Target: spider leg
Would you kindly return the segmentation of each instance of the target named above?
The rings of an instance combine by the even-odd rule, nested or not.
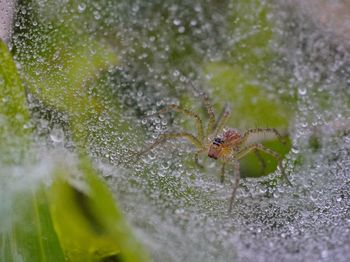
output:
[[[231,213],[234,201],[236,194],[236,192],[239,186],[240,180],[240,166],[238,161],[236,159],[233,164],[234,170],[235,181],[233,185],[230,201],[229,208],[228,212]]]
[[[216,124],[216,118],[215,116],[213,107],[208,96],[203,90],[199,90],[194,86],[192,82],[190,82],[191,85],[194,90],[199,93],[203,100],[204,104],[205,107],[209,116],[209,120],[207,128],[207,132],[206,134],[207,136],[212,133]]]
[[[216,120],[212,104],[211,104],[208,96],[206,93],[202,92],[202,96],[204,104],[207,110],[209,117],[209,119],[207,127],[207,133],[206,131],[207,136],[213,132],[216,122]]]
[[[224,106],[220,112],[220,113],[217,118],[216,121],[214,128],[215,129],[216,129],[223,116],[226,111],[230,111],[230,107],[229,103],[226,102]]]
[[[196,152],[194,157],[195,163],[200,169],[204,169],[204,166],[203,165],[199,163],[199,152]]]
[[[281,171],[282,175],[290,186],[292,186],[292,185],[287,176],[284,168],[282,165],[282,159],[280,155],[276,152],[270,149],[265,147],[261,144],[254,144],[246,147],[237,153],[236,158],[239,159],[243,157],[251,151],[254,150],[258,150],[263,152],[271,156],[277,160],[278,161],[278,165]]]
[[[225,163],[223,163],[221,169],[220,178],[220,182],[223,183],[224,183],[225,169]]]
[[[276,128],[253,128],[255,129],[250,129],[248,130],[243,134],[242,141],[246,142],[249,138],[249,136],[254,135],[252,134],[267,133],[274,134],[281,142],[282,144],[286,144],[286,142],[283,138],[281,134],[278,132]]]
[[[154,148],[161,144],[162,144],[168,141],[168,140],[180,138],[185,138],[189,140],[197,149],[201,149],[202,148],[202,144],[196,137],[191,134],[184,132],[180,132],[182,133],[168,133],[162,134],[150,145],[144,150],[141,151],[135,154],[138,156],[138,157],[150,151]]]
[[[229,117],[231,113],[230,105],[226,104],[221,113],[215,126],[214,134],[215,138],[219,132],[223,129],[226,124]]]
[[[266,163],[265,161],[257,149],[255,149],[254,152],[261,165],[261,172],[263,176],[265,173],[266,167]]]
[[[198,137],[200,141],[203,141],[204,137],[204,132],[203,123],[199,115],[187,109],[186,109],[174,104],[170,104],[172,105],[168,105],[162,109],[153,114],[146,116],[149,117],[156,115],[163,114],[173,110],[174,111],[181,113],[190,117],[194,118],[198,134]]]

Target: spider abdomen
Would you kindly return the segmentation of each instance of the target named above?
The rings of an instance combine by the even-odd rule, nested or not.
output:
[[[242,136],[238,130],[233,128],[228,128],[230,129],[225,130],[223,134],[223,140],[224,140],[226,144],[234,144],[242,140]]]

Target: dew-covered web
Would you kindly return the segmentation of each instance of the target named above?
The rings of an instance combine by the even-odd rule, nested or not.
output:
[[[271,74],[290,74],[289,84],[283,88],[283,92],[296,94],[298,100],[295,110],[295,120],[290,129],[293,148],[284,161],[291,173],[292,188],[285,185],[277,185],[271,196],[266,198],[266,190],[257,179],[246,179],[242,183],[237,202],[231,215],[227,214],[228,197],[230,192],[230,184],[220,185],[216,176],[219,167],[208,163],[207,170],[203,172],[195,168],[189,170],[183,162],[192,154],[182,153],[185,145],[177,143],[171,147],[158,149],[144,158],[144,164],[155,163],[151,181],[144,182],[148,198],[128,190],[129,184],[121,186],[124,190],[118,191],[118,195],[128,210],[127,214],[150,249],[156,260],[183,261],[290,261],[346,261],[349,254],[349,234],[350,226],[349,203],[350,199],[349,156],[349,130],[350,129],[348,79],[349,54],[347,49],[338,45],[331,36],[312,23],[300,10],[296,10],[298,18],[287,12],[284,7],[277,7],[279,13],[275,17],[283,22],[278,49],[286,60],[282,63],[285,70],[281,73],[278,67],[271,69]],[[189,199],[185,192],[192,189],[199,191]],[[122,183],[120,178],[114,177],[111,181]],[[167,186],[159,188],[162,178]],[[154,183],[155,188],[150,187],[148,183]]]
[[[242,180],[232,212],[227,212],[233,177],[228,175],[224,184],[219,183],[220,166],[212,160],[203,160],[205,168],[201,169],[193,164],[193,148],[183,140],[168,143],[157,148],[138,159],[133,158],[133,151],[141,149],[163,132],[185,129],[194,130],[194,124],[177,114],[168,114],[143,118],[166,105],[183,101],[206,118],[200,97],[189,83],[200,84],[211,79],[204,72],[202,61],[225,61],[232,47],[239,46],[240,42],[265,28],[252,24],[248,32],[243,28],[232,29],[232,24],[225,19],[234,8],[250,8],[252,14],[246,19],[252,23],[262,7],[254,2],[245,6],[225,1],[221,4],[209,0],[194,4],[190,1],[164,1],[123,1],[119,3],[109,1],[80,3],[76,9],[67,8],[64,12],[72,13],[71,20],[79,23],[86,11],[91,11],[94,17],[79,27],[81,31],[103,39],[110,45],[115,45],[120,59],[120,66],[108,68],[107,73],[99,73],[100,81],[87,86],[100,97],[111,111],[98,119],[90,119],[88,148],[97,166],[108,183],[136,235],[149,251],[155,261],[346,261],[350,254],[350,123],[349,96],[350,46],[346,46],[339,35],[320,26],[317,18],[310,18],[310,13],[285,1],[270,5],[268,19],[275,21],[272,32],[274,36],[269,44],[278,58],[268,70],[254,79],[265,92],[276,92],[280,95],[293,97],[295,101],[291,107],[294,116],[288,124],[292,148],[283,161],[293,187],[289,186],[281,180],[277,183],[275,178],[281,175],[280,170],[261,178],[246,178]],[[48,134],[50,145],[60,144],[74,151],[64,116],[49,116],[50,122],[42,121],[42,104],[34,100],[30,103],[37,113],[39,136]],[[40,1],[40,19],[55,16],[55,7]],[[34,49],[16,57],[20,63],[41,52]],[[24,50],[28,46],[21,42],[18,32],[13,43],[15,48]],[[97,91],[102,86],[106,87],[106,98]],[[214,104],[224,104],[219,97],[212,97]],[[209,93],[214,92],[208,83],[204,88]],[[43,60],[30,61],[35,65]]]

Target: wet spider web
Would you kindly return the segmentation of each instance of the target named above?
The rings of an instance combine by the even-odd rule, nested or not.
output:
[[[293,29],[282,39],[288,39],[286,43],[282,43],[278,50],[289,60],[283,64],[284,68],[291,68],[289,85],[283,92],[297,92],[298,100],[295,121],[291,128],[292,150],[283,161],[291,173],[292,188],[282,184],[276,184],[272,177],[279,176],[278,172],[266,178],[257,179],[249,178],[243,180],[232,215],[227,214],[228,197],[231,189],[229,181],[224,185],[218,183],[217,174],[220,168],[211,162],[206,162],[206,171],[186,167],[186,160],[194,155],[184,143],[172,143],[168,146],[160,149],[144,159],[141,169],[153,164],[151,181],[136,176],[137,188],[142,187],[148,196],[144,198],[137,189],[133,191],[117,189],[117,196],[123,202],[129,218],[157,261],[299,261],[327,261],[332,260],[345,261],[349,254],[350,240],[349,236],[350,224],[349,207],[350,195],[349,126],[350,122],[345,87],[348,52],[344,49],[335,50],[334,44],[327,35],[317,29],[304,17],[298,17],[298,27],[294,23],[295,17],[287,16],[282,7],[277,19],[288,19],[282,30],[287,30],[289,25]],[[110,186],[123,184],[122,188],[127,188],[131,185],[117,176],[111,174]],[[323,95],[333,96],[325,107],[319,97]],[[270,191],[260,184],[267,181],[275,188]],[[196,190],[195,194],[188,196],[187,191]],[[317,64],[321,60],[328,60],[324,65]],[[167,186],[159,187],[163,183]]]
[[[300,10],[291,11],[290,6],[283,2],[274,5],[269,14],[270,19],[277,21],[271,45],[280,57],[263,75],[257,75],[255,80],[266,93],[277,92],[269,83],[289,79],[277,89],[281,96],[295,96],[294,117],[290,123],[291,150],[283,159],[293,187],[277,182],[274,178],[280,176],[279,170],[264,178],[246,178],[242,180],[235,205],[231,214],[227,213],[232,176],[228,175],[225,184],[220,184],[217,175],[220,168],[214,161],[206,160],[204,171],[193,165],[193,149],[182,141],[172,142],[152,152],[138,161],[130,160],[128,153],[131,148],[141,148],[144,142],[149,143],[156,135],[166,131],[185,127],[194,130],[192,125],[172,114],[147,121],[142,120],[143,115],[166,104],[177,103],[193,93],[186,89],[186,81],[197,81],[210,80],[210,74],[206,75],[198,69],[200,59],[211,61],[225,60],[230,46],[239,46],[240,41],[265,30],[262,25],[250,25],[248,33],[240,26],[235,32],[227,31],[231,25],[223,18],[234,6],[205,1],[195,5],[189,1],[180,1],[176,4],[168,2],[163,5],[158,0],[148,4],[144,1],[125,1],[116,4],[105,0],[101,5],[87,1],[73,11],[67,8],[64,14],[73,14],[72,20],[91,8],[94,18],[80,29],[96,37],[101,35],[114,44],[113,37],[117,34],[121,60],[124,66],[109,69],[106,77],[102,82],[110,88],[108,95],[119,101],[121,110],[113,113],[120,114],[119,122],[107,117],[99,119],[99,125],[90,125],[91,139],[89,149],[94,160],[109,185],[137,236],[149,251],[155,261],[344,261],[350,256],[350,173],[349,51],[335,40],[332,35],[319,28]],[[45,120],[37,116],[38,136],[48,135],[49,146],[59,146],[74,150],[62,116]],[[35,48],[15,57],[20,63],[28,59],[35,67],[43,62]],[[56,6],[39,1],[40,13],[44,20],[55,14]],[[252,22],[258,14],[260,6],[253,2],[244,8],[251,10],[247,20]],[[124,123],[134,123],[139,130],[148,130],[145,136],[135,133],[132,127],[125,128]],[[16,37],[13,44],[16,49],[26,51],[27,45]],[[194,108],[201,108],[200,98],[196,97],[195,102],[188,103]],[[110,133],[110,126],[117,126],[119,131]],[[91,88],[91,94],[100,88],[97,84]],[[220,103],[220,98],[213,96],[213,103]],[[113,107],[113,103],[106,98],[106,105]],[[182,37],[186,31],[190,30],[190,37]],[[215,91],[208,87],[204,87],[211,95]],[[163,25],[162,31],[154,30],[159,25]],[[35,101],[29,101],[33,107],[38,106]],[[193,72],[184,76],[183,71]],[[174,59],[177,63],[165,63]],[[244,56],[236,61],[248,59]],[[263,52],[257,48],[256,54]],[[243,69],[249,71],[249,65]],[[58,64],[56,70],[61,71]]]

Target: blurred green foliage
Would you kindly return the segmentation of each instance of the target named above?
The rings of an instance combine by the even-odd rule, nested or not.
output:
[[[15,172],[6,173],[5,169],[1,169],[0,179],[1,183],[0,198],[5,200],[0,204],[1,216],[5,218],[0,231],[1,261],[67,261],[103,261],[107,260],[130,261],[148,261],[147,255],[133,237],[126,224],[123,217],[116,207],[115,201],[92,167],[88,158],[82,156],[77,169],[85,186],[86,192],[81,191],[76,185],[69,182],[77,173],[72,171],[73,167],[65,163],[53,163],[56,167],[53,174],[47,166],[47,174],[36,182],[35,171],[29,171],[25,178],[16,177]],[[2,166],[14,171],[16,167],[25,169],[27,165],[35,165],[37,159],[32,156],[27,160],[31,149],[30,144],[33,129],[28,128],[30,117],[26,102],[24,89],[18,76],[14,62],[4,43],[0,42],[0,53],[1,105],[1,118],[4,122],[0,132],[1,140]],[[69,101],[58,105],[62,107],[71,105]],[[83,106],[85,99],[78,101],[78,105]],[[55,94],[52,101],[59,96]],[[52,179],[54,184],[49,185]]]
[[[26,105],[26,99],[24,89],[17,73],[16,67],[13,62],[11,54],[8,52],[4,43],[0,41],[0,111],[0,159],[4,164],[19,163],[28,149],[29,143],[28,135],[31,133],[30,122],[30,115]]]
[[[64,256],[53,227],[44,188],[45,187],[39,186],[35,189],[28,187],[20,186],[21,178],[15,176],[15,169],[16,165],[24,165],[29,162],[34,161],[34,159],[27,160],[30,152],[30,141],[32,130],[30,127],[30,115],[26,105],[25,91],[18,75],[15,64],[4,43],[0,40],[0,79],[2,79],[0,87],[1,96],[0,105],[0,116],[3,121],[0,131],[1,155],[1,162],[2,168],[0,172],[0,179],[1,183],[0,192],[0,197],[3,201],[0,205],[1,212],[4,219],[0,230],[1,261],[16,261],[33,259],[30,261],[49,261],[51,256],[55,256],[60,261],[64,261]],[[12,170],[12,174],[6,173],[6,168]]]
[[[148,258],[141,246],[133,237],[120,211],[115,208],[115,201],[105,185],[91,165],[89,158],[81,158],[78,168],[84,175],[84,184],[79,188],[69,181],[73,176],[74,170],[70,167],[66,167],[62,166],[56,170],[57,179],[55,180],[49,193],[50,204],[54,225],[62,246],[66,255],[70,261],[103,261],[107,260],[116,261],[148,261]]]

